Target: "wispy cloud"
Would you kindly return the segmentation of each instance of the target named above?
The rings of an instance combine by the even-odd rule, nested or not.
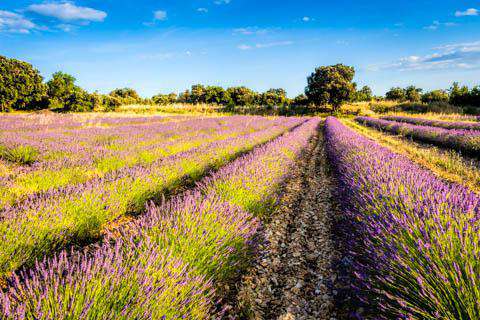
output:
[[[433,21],[431,25],[427,26],[426,26],[422,29],[430,30],[435,31],[433,30],[437,30],[441,27],[450,27],[457,26],[457,24],[452,22],[441,22],[437,20],[435,21]]]
[[[198,7],[197,12],[204,13],[208,13],[208,9],[203,7],[200,8],[199,9]]]
[[[14,12],[0,10],[0,32],[17,33],[29,34],[31,30],[38,28],[37,25],[22,15]]]
[[[217,5],[223,5],[231,3],[231,0],[216,0],[213,2]]]
[[[154,12],[154,19],[156,20],[163,21],[167,20],[167,12],[163,10],[158,10]]]
[[[455,14],[456,17],[473,16],[478,16],[480,13],[480,11],[478,9],[472,8],[470,8],[464,11],[456,11]]]
[[[252,45],[242,44],[236,47],[241,50],[246,50],[259,49],[276,47],[283,46],[287,46],[292,45],[295,43],[292,41],[281,41],[279,42],[274,42],[258,43],[254,45]]]
[[[34,12],[40,15],[49,17],[53,17],[63,21],[87,21],[102,22],[107,17],[107,13],[103,11],[87,7],[76,6],[73,2],[46,2],[41,4],[33,4],[27,7],[27,11]]]
[[[233,29],[233,34],[236,35],[240,34],[241,35],[261,35],[269,33],[271,31],[268,29],[264,29],[256,27],[245,27],[243,28],[239,28]]]
[[[301,20],[304,22],[309,22],[314,21],[314,19],[308,16],[304,16]]]
[[[450,69],[469,69],[480,68],[480,41],[477,42],[452,44],[434,48],[435,52],[431,54],[423,56],[416,56],[414,55],[402,58],[392,63],[381,64],[369,66],[368,69],[372,71],[387,70],[391,69],[402,71]]]

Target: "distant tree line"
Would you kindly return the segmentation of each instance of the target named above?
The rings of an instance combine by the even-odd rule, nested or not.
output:
[[[461,86],[456,82],[447,90],[436,90],[424,92],[422,89],[414,86],[403,88],[398,87],[392,88],[386,93],[385,98],[387,100],[402,102],[411,102],[434,103],[448,103],[455,106],[463,107],[480,108],[480,87],[478,86],[471,88],[465,86]]]
[[[308,78],[305,92],[292,99],[288,97],[286,91],[281,88],[274,88],[260,93],[244,86],[225,88],[218,86],[206,86],[197,84],[181,93],[159,94],[147,99],[141,97],[133,88],[118,88],[107,94],[90,93],[75,84],[76,80],[72,75],[56,71],[46,83],[36,68],[25,62],[0,56],[0,107],[2,111],[51,109],[57,111],[74,112],[97,111],[113,111],[122,105],[139,104],[168,105],[177,103],[190,104],[216,104],[234,112],[239,108],[258,107],[268,110],[275,108],[283,108],[305,112],[325,111],[327,110],[338,111],[344,103],[386,99],[401,102],[438,103],[449,103],[456,106],[480,106],[480,87],[469,88],[456,83],[448,90],[436,90],[424,93],[422,89],[412,86],[405,88],[396,87],[389,90],[384,97],[374,97],[371,89],[367,86],[358,89],[354,80],[355,68],[341,64],[316,68]]]

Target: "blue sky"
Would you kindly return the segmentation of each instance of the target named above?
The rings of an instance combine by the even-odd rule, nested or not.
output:
[[[32,0],[2,0],[0,4],[0,54],[28,61],[38,68],[47,80],[53,72],[60,70],[73,74],[78,80],[78,84],[90,91],[108,92],[117,87],[133,87],[144,96],[174,91],[178,92],[196,83],[227,86],[245,85],[261,91],[277,87],[284,87],[291,97],[302,92],[306,83],[306,77],[316,66],[343,63],[354,66],[357,71],[356,81],[361,85],[370,85],[376,94],[382,94],[391,86],[413,84],[427,89],[448,88],[454,80],[469,85],[480,85],[480,1],[445,0],[391,1],[338,0],[334,1],[297,0],[293,1],[229,0],[168,0],[152,1],[100,0],[54,1]]]

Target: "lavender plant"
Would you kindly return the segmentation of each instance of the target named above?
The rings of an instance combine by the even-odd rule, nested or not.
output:
[[[349,228],[345,233],[349,235],[348,248],[353,259],[352,270],[357,279],[352,287],[372,312],[367,318],[395,319],[480,319],[480,259],[479,235],[480,225],[480,197],[462,185],[448,183],[438,178],[431,172],[413,163],[404,156],[396,154],[347,128],[334,118],[326,119],[326,136],[328,155],[338,176],[340,198]]]
[[[480,131],[475,130],[445,129],[436,127],[416,125],[411,124],[366,117],[358,117],[354,120],[364,125],[394,133],[420,141],[433,144],[439,146],[456,150],[472,156],[479,157],[480,155]]]
[[[150,206],[145,215],[117,233],[110,234],[104,243],[91,251],[83,252],[63,252],[52,259],[46,259],[33,268],[16,274],[10,278],[8,289],[0,294],[0,309],[6,319],[30,318],[61,319],[89,318],[96,319],[163,319],[203,319],[211,317],[210,313],[216,301],[215,288],[217,283],[231,278],[243,270],[254,235],[260,224],[254,215],[255,209],[272,202],[278,189],[304,148],[308,146],[309,138],[315,134],[319,120],[314,118],[298,128],[262,146],[234,161],[200,183],[197,189],[173,198],[159,206]]]

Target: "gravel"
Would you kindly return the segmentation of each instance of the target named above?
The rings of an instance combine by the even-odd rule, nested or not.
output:
[[[296,320],[303,319],[338,319],[335,304],[337,275],[335,265],[340,257],[334,240],[332,224],[337,211],[332,193],[332,180],[329,175],[323,140],[323,135],[320,131],[318,136],[311,142],[311,148],[300,162],[298,168],[286,185],[281,203],[271,222],[266,226],[261,235],[264,240],[258,250],[256,261],[248,274],[244,276],[238,287],[237,305],[227,318]]]

